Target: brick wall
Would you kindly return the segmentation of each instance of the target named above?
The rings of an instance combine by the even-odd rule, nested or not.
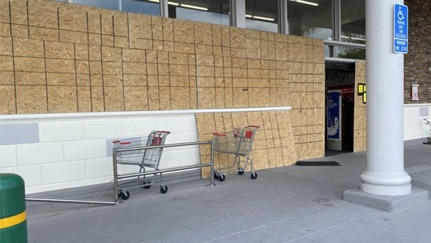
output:
[[[430,46],[431,40],[431,31],[430,27],[431,23],[431,2],[426,0],[406,0],[405,3],[409,8],[409,53],[405,57],[405,103],[431,103],[431,50]],[[410,88],[411,84],[419,84],[419,95],[420,101],[410,101]]]

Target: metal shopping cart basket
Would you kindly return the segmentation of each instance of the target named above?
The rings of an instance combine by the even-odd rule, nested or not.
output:
[[[159,148],[139,149],[139,147],[148,146],[157,146],[165,144],[166,136],[171,133],[168,131],[153,131],[146,137],[142,137],[113,141],[114,149],[135,148],[135,150],[127,151],[121,151],[117,152],[117,164],[132,165],[140,166],[139,173],[144,172],[148,169],[152,169],[154,173],[150,180],[147,180],[146,176],[137,176],[137,180],[124,183],[118,187],[119,195],[123,200],[127,200],[131,194],[126,189],[141,187],[148,189],[154,184],[157,176],[160,177],[160,192],[163,194],[168,191],[168,187],[163,182],[163,175],[158,170],[163,148]],[[141,177],[143,177],[143,185],[139,183]]]
[[[231,132],[221,133],[213,133],[214,150],[219,153],[231,154],[235,155],[235,157],[232,164],[229,166],[216,169],[214,174],[214,178],[220,181],[225,181],[225,176],[222,172],[228,172],[232,171],[236,166],[236,172],[240,175],[244,174],[245,168],[246,170],[248,164],[250,164],[251,172],[250,176],[253,180],[257,178],[257,173],[253,169],[253,161],[250,157],[250,153],[253,145],[256,132],[259,126],[246,126],[241,130],[238,128]],[[241,165],[241,157],[245,158],[244,165]]]

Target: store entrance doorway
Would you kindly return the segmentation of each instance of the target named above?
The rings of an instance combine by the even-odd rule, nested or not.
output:
[[[354,105],[355,91],[354,87],[355,81],[355,66],[354,62],[348,62],[326,61],[325,66],[325,92],[326,96],[325,109],[325,138],[326,157],[335,154],[349,152],[353,152],[354,132]]]

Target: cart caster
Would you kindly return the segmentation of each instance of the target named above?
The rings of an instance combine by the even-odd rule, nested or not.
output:
[[[214,179],[219,179],[219,175],[216,173],[214,173]]]
[[[169,188],[165,185],[160,185],[160,192],[163,194],[167,193],[168,189]]]
[[[239,175],[243,175],[245,171],[244,170],[244,169],[240,167],[239,166],[237,171]]]
[[[225,179],[225,175],[223,174],[219,174],[218,176],[218,180],[221,182],[223,182]]]
[[[127,191],[124,192],[122,191],[121,190],[118,196],[124,200],[125,200],[129,199],[130,195],[131,194]]]
[[[251,172],[250,175],[251,179],[254,180],[258,177],[257,173],[253,172]]]
[[[144,184],[143,188],[145,189],[149,189],[151,186],[151,181],[146,181],[148,182],[144,181],[143,184]]]

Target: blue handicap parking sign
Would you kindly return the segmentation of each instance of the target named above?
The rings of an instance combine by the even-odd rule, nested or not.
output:
[[[408,51],[408,42],[407,40],[395,39],[394,40],[394,52],[401,53],[407,53]]]
[[[395,4],[394,9],[394,52],[399,53],[407,53],[408,51],[408,7],[405,5]]]

